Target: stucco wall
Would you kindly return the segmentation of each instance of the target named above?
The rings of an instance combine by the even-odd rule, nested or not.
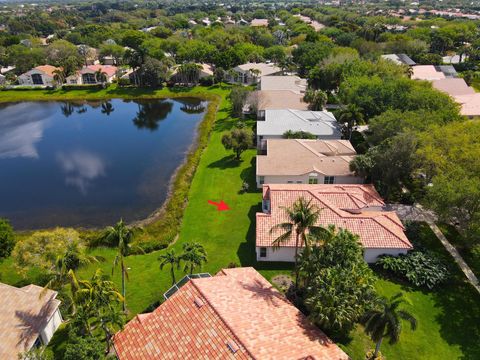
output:
[[[304,184],[309,184],[309,174],[294,176],[264,176],[264,184],[288,184],[290,180],[294,183],[302,182],[300,183]],[[334,184],[359,184],[363,183],[363,179],[358,177],[352,176],[335,176]],[[322,174],[318,174],[317,178],[318,180],[318,184],[324,184],[324,177]],[[262,184],[260,184],[260,176],[256,176],[257,188],[262,188]]]
[[[62,318],[59,309],[57,309],[57,311],[53,314],[51,318],[45,327],[41,332],[40,334],[42,341],[44,344],[48,344],[52,337],[55,332],[61,324],[62,322]]]
[[[256,247],[256,251],[257,261],[269,261],[290,262],[294,262],[295,249],[288,247],[283,247],[275,250],[271,247],[267,247],[267,257],[263,258],[260,257],[260,247]],[[385,254],[392,255],[396,256],[400,254],[406,254],[408,250],[402,249],[366,249],[364,253],[364,258],[367,263],[374,263],[380,255]]]
[[[18,81],[20,85],[37,86],[53,86],[53,77],[51,77],[47,75],[41,71],[35,69],[21,75],[18,77]],[[38,74],[42,76],[43,84],[44,85],[34,85],[31,76],[34,74]]]

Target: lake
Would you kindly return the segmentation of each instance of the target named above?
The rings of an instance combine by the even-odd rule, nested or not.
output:
[[[165,201],[169,182],[177,167],[184,161],[186,154],[195,140],[197,128],[206,110],[206,103],[195,98],[173,100],[124,100],[64,102],[29,102],[0,104],[0,217],[8,218],[16,229],[33,229],[57,226],[73,226],[98,227],[113,224],[121,218],[129,222],[147,217]]]

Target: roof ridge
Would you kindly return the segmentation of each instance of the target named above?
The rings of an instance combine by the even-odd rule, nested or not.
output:
[[[190,279],[190,281],[195,288],[206,301],[210,307],[232,334],[236,341],[237,341],[243,346],[245,350],[252,358],[253,359],[255,359],[255,357],[252,353],[247,347],[244,343],[233,330],[232,328],[225,319],[212,304],[209,300],[206,294],[196,285],[196,281],[193,280],[210,280],[215,278],[216,276],[206,279]],[[228,277],[228,274],[225,273],[224,277]]]
[[[296,139],[296,142],[300,144],[302,146],[308,150],[316,156],[320,158],[321,157],[326,157],[326,155],[320,152],[315,151],[311,146],[306,144],[306,142],[302,141],[300,141],[304,139]]]
[[[379,217],[383,218],[387,217],[387,213],[392,213],[391,211],[389,212],[385,212],[376,216],[373,216],[371,217],[373,221],[374,221],[386,230],[393,235],[403,243],[406,245],[409,245],[407,246],[412,247],[412,245],[407,238],[407,242],[405,241],[395,233],[386,226],[379,221],[378,220]],[[394,222],[397,226],[398,226],[398,224]],[[403,233],[403,229],[402,227],[402,231]]]

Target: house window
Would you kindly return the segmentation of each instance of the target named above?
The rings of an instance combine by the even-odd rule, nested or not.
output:
[[[259,184],[262,185],[265,183],[265,177],[263,176],[259,176]]]
[[[288,184],[293,184],[293,181],[287,181]]]
[[[302,184],[304,182],[300,181],[295,182],[298,184]]]
[[[309,184],[318,184],[318,178],[315,176],[316,177],[310,176],[309,179]]]
[[[263,200],[262,203],[262,209],[264,213],[268,213],[270,210],[270,200]]]
[[[31,74],[32,82],[35,85],[44,85],[42,75],[38,74]]]
[[[261,247],[260,250],[260,258],[266,258],[267,256],[267,248],[265,247]]]
[[[324,179],[324,184],[334,184],[335,177],[333,176],[325,176]]]
[[[87,74],[82,74],[82,80],[83,84],[95,84],[97,83],[96,79],[95,74],[89,73],[85,73]]]

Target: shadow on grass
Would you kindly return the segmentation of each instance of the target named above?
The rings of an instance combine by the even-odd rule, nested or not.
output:
[[[241,243],[238,249],[237,254],[240,260],[241,266],[253,266],[256,268],[257,264],[256,259],[255,247],[256,231],[256,213],[261,211],[261,203],[252,206],[248,212],[249,222],[250,224],[248,229],[246,238],[246,242]]]
[[[257,189],[256,178],[256,157],[253,157],[250,162],[250,167],[243,169],[240,175],[242,181],[248,184],[248,190],[242,192],[251,193],[260,193],[262,189]]]
[[[241,160],[237,160],[234,155],[228,155],[219,160],[213,162],[208,165],[208,168],[217,168],[221,169],[234,168],[239,166],[241,162]]]

